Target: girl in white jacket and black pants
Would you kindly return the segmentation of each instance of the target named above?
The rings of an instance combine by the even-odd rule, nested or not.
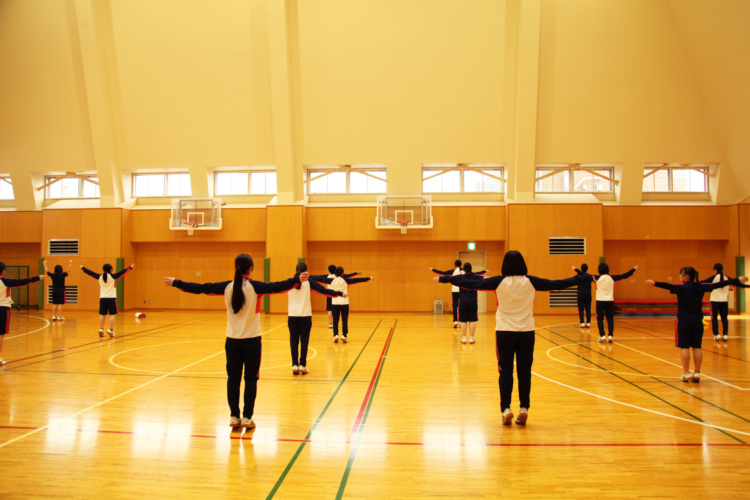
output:
[[[309,280],[301,283],[299,287],[288,291],[288,325],[290,336],[290,344],[292,360],[292,374],[307,374],[307,355],[312,322],[312,311],[310,299],[311,290],[329,297],[348,297],[347,293],[325,288],[314,280]],[[295,276],[297,277],[308,270],[306,263],[297,263]]]
[[[227,384],[227,398],[230,409],[230,427],[256,428],[253,418],[262,352],[260,302],[262,295],[282,293],[297,287],[309,278],[307,272],[284,281],[269,283],[251,280],[249,276],[253,269],[253,260],[248,254],[239,254],[235,260],[235,271],[234,280],[215,283],[189,283],[170,277],[164,278],[165,286],[174,287],[189,293],[213,295],[224,295],[227,312],[227,323],[225,349],[226,356]],[[240,420],[240,388],[243,375],[243,366],[245,383],[244,398],[244,406]]]
[[[338,291],[348,294],[340,297],[336,297],[332,299],[333,326],[333,333],[334,343],[338,343],[340,337],[343,343],[348,343],[348,320],[349,310],[348,285],[353,284],[366,282],[373,279],[372,277],[360,278],[344,278],[343,268],[337,266],[334,279],[327,278],[313,277],[316,281],[328,283],[330,289]],[[338,329],[338,322],[340,317],[342,320],[342,334],[339,338]]]
[[[614,323],[614,282],[628,278],[637,270],[638,266],[634,266],[631,270],[621,275],[609,275],[609,266],[605,263],[600,263],[598,267],[598,271],[600,275],[593,276],[596,287],[596,313],[599,336],[598,342],[606,342],[613,343]],[[604,318],[606,317],[608,325],[608,337],[605,336],[604,325]]]

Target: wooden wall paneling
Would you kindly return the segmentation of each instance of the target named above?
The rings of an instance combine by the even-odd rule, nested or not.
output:
[[[625,238],[625,213],[619,209],[623,207],[602,207],[602,236],[603,240],[620,240]]]
[[[42,212],[17,212],[18,216],[18,226],[16,224],[14,233],[9,234],[9,241],[12,241],[24,243],[38,243],[41,241],[42,229]]]
[[[177,241],[177,237],[175,235],[178,233],[182,233],[182,231],[173,231],[169,229],[169,222],[171,213],[170,210],[149,210],[150,217],[149,234],[149,241]]]
[[[132,309],[136,304],[136,299],[138,292],[138,283],[141,279],[139,266],[137,265],[135,249],[131,241],[130,210],[124,209],[117,209],[116,214],[119,219],[121,249],[119,254],[125,259],[125,265],[136,264],[136,272],[131,274],[128,285],[125,288],[124,303],[125,309]]]
[[[458,207],[458,217],[459,221],[458,228],[458,241],[487,240],[487,235],[486,231],[487,225],[487,211],[486,207],[464,206],[466,207]]]
[[[703,213],[705,217],[704,224],[707,239],[726,240],[732,239],[733,234],[736,234],[736,225],[732,225],[730,222],[732,219],[731,213],[737,206],[720,206],[718,207],[705,207],[706,209]]]
[[[357,207],[351,209],[350,227],[351,241],[375,241],[380,239],[384,236],[388,236],[397,234],[400,235],[400,231],[376,229],[375,225],[377,213],[376,207]]]
[[[556,210],[554,211],[555,225],[555,233],[552,235],[563,236],[585,236],[588,229],[584,224],[585,214],[587,207],[586,205],[555,205]]]
[[[598,257],[603,256],[603,211],[601,205],[590,205],[584,209],[583,222],[585,230],[586,242],[586,257],[589,267],[594,263],[598,263]]]
[[[507,226],[506,221],[507,215],[505,206],[494,207],[487,207],[487,216],[485,221],[486,225],[485,233],[487,241],[504,241],[507,237]]]
[[[112,236],[111,230],[105,227],[106,219],[105,209],[90,209],[88,210],[75,211],[80,214],[80,220],[78,221],[79,231],[84,228],[80,236],[79,250],[81,256],[87,259],[100,259],[107,255],[113,255],[105,251],[105,239]],[[66,217],[60,223],[71,222]],[[119,256],[119,235],[118,238],[118,245],[116,253]],[[86,267],[91,267],[85,263]]]
[[[457,241],[459,233],[459,225],[461,222],[459,218],[459,214],[455,207],[443,207],[433,206],[432,210],[434,226],[431,233],[431,239],[435,241]]]
[[[324,213],[325,209],[321,208],[309,208],[306,213],[306,221],[307,241],[323,241],[327,236],[326,232],[325,215]]]
[[[651,211],[653,223],[649,235],[651,240],[671,240],[684,239],[684,231],[681,231],[679,220],[679,207],[673,206],[660,206],[658,207],[651,207]]]
[[[84,233],[93,233],[94,231],[101,230],[101,226],[96,227],[83,225],[84,212],[88,212],[90,210],[76,209],[61,210],[58,218],[57,231],[50,237],[58,239],[62,238],[79,239],[83,242],[84,237]]]
[[[529,218],[529,205],[508,205],[507,209],[509,213],[508,220],[508,237],[506,249],[520,251],[524,256],[528,254],[529,248],[529,239],[528,235],[530,219]]]
[[[623,211],[625,219],[624,234],[624,239],[629,240],[642,240],[647,239],[646,236],[651,234],[651,207],[618,207]]]
[[[549,236],[567,236],[557,233],[556,212],[562,208],[555,205],[540,205],[538,206],[528,206],[527,233],[528,248],[524,256],[537,256],[542,257],[549,256]]]
[[[685,235],[683,239],[707,239],[706,216],[707,209],[712,207],[694,207],[682,206],[678,208],[678,225],[681,233]]]
[[[48,245],[48,241],[54,237],[54,235],[58,234],[58,226],[60,215],[64,211],[60,210],[42,210],[42,246],[44,255],[47,255],[49,250]]]
[[[7,242],[9,238],[9,234],[12,233],[11,220],[10,216],[13,212],[4,212],[0,211],[0,242]]]
[[[103,239],[104,247],[104,255],[115,255],[124,257],[122,243],[122,210],[118,208],[114,209],[107,209],[103,210],[104,214],[104,224],[102,234],[99,236]],[[133,262],[125,262],[126,267]]]
[[[147,242],[152,241],[150,234],[150,227],[151,221],[150,212],[138,210],[131,210],[129,219],[130,229],[130,234],[131,242],[135,243],[140,242]]]

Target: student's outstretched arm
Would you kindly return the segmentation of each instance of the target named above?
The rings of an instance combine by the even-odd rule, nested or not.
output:
[[[307,281],[309,277],[309,273],[303,273],[298,276],[296,276],[283,281],[267,283],[266,282],[249,280],[249,282],[253,287],[257,295],[267,295],[287,292],[292,289],[299,286],[302,281]]]
[[[472,290],[495,290],[506,276],[495,276],[479,280],[475,278],[471,278],[471,275],[457,275],[455,276],[441,276],[433,278],[433,282],[446,283],[450,283],[461,288]]]
[[[44,271],[44,273],[48,275],[52,275],[49,272],[47,264],[47,260],[45,258],[43,261]]]
[[[132,265],[116,273],[112,274],[112,277],[116,280],[118,279],[128,272],[134,268],[134,264],[130,264]]]
[[[81,270],[86,274],[98,280],[101,276],[101,274],[97,273],[94,272],[88,269],[83,266],[80,266]]]
[[[743,276],[743,277],[728,279],[715,283],[701,283],[700,285],[702,290],[706,291],[710,291],[718,288],[722,288],[731,285],[741,287],[745,287],[741,284],[744,282],[747,282],[748,278]]]
[[[375,279],[372,277],[366,277],[364,278],[351,278],[345,279],[346,283],[350,285],[354,284],[363,283]]]
[[[69,260],[69,264],[65,272],[67,274],[70,270],[72,266],[73,262],[72,260]]]
[[[0,279],[7,288],[17,287],[24,286],[37,281],[43,280],[44,276],[42,274],[37,276],[33,276],[28,278],[18,279],[2,277]]]
[[[336,278],[329,278],[328,275],[310,275],[309,278],[310,281],[314,281],[320,283],[324,283],[329,284]]]
[[[637,270],[638,266],[636,265],[630,270],[623,274],[619,275],[610,275],[610,277],[614,280],[612,281],[617,281],[622,280],[628,278],[633,275],[636,270]]]
[[[527,276],[535,290],[540,291],[562,290],[583,283],[583,278],[580,276],[576,276],[559,280],[550,280],[533,276]]]
[[[455,270],[455,268],[448,271],[442,271],[432,268],[428,268],[430,271],[436,274],[444,276],[451,276]]]
[[[165,286],[177,288],[188,293],[214,295],[224,295],[226,288],[231,281],[227,281],[215,283],[207,283],[201,284],[197,283],[185,282],[172,277],[165,277],[163,280]]]
[[[351,278],[353,277],[361,274],[361,272],[353,272],[355,273],[344,274],[341,276],[345,279]]]
[[[674,294],[678,293],[682,289],[683,285],[679,284],[674,284],[662,282],[656,282],[652,280],[646,280],[646,284],[667,290]]]
[[[310,279],[309,282],[311,290],[312,290],[320,294],[332,297],[346,297],[349,295],[342,292],[331,289],[325,288],[314,280]]]

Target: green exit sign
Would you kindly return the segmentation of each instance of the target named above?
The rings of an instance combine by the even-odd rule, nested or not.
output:
[[[469,251],[470,249],[471,251],[476,250],[476,243],[474,242],[468,242],[467,246]]]

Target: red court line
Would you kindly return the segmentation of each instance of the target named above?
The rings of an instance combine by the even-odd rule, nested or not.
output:
[[[357,417],[351,432],[348,442],[352,441],[358,431],[371,394],[381,368],[385,354],[393,334],[393,326],[390,330],[374,372],[364,398]]]
[[[459,443],[446,445],[445,443],[401,442],[381,442],[366,441],[358,443],[361,445],[412,446],[458,446],[465,447],[469,446],[496,447],[750,447],[750,444],[736,443],[704,443],[700,442],[694,443],[468,443]],[[348,441],[341,441],[279,438],[266,440],[262,439],[253,441],[257,443],[274,443],[281,442],[304,443],[317,443],[348,444]],[[132,431],[98,430],[75,429],[79,432],[93,432],[104,434],[135,435],[140,434]],[[220,439],[226,436],[198,434],[184,435],[190,438],[215,439]],[[0,429],[21,430],[33,430],[39,427],[13,426],[0,426]],[[253,440],[253,436],[245,437],[245,435],[229,436],[230,440]],[[172,434],[161,434],[162,437],[177,437]],[[148,434],[148,436],[155,436],[155,434]]]

